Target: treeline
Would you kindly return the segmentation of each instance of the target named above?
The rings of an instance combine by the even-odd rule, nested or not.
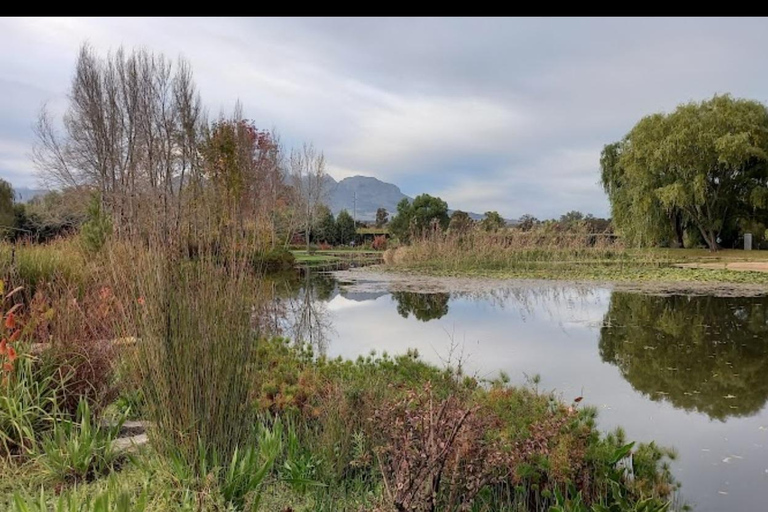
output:
[[[716,95],[712,99],[680,105],[671,113],[658,113],[643,117],[621,141],[604,146],[601,158],[601,172],[602,184],[609,198],[616,229],[629,244],[637,246],[667,245],[673,247],[688,247],[704,244],[712,250],[740,245],[744,232],[752,232],[758,243],[765,240],[768,221],[768,108],[758,101]]]
[[[407,243],[414,239],[437,232],[460,234],[476,230],[494,233],[507,229],[522,231],[541,230],[549,232],[562,232],[577,231],[580,233],[613,234],[612,220],[597,217],[577,211],[567,212],[558,219],[540,220],[530,214],[523,215],[517,223],[509,223],[496,211],[487,211],[481,220],[473,220],[467,212],[456,210],[449,215],[447,202],[438,197],[423,194],[416,197],[412,202],[404,199],[397,205],[397,212],[388,225],[392,234],[402,241]]]

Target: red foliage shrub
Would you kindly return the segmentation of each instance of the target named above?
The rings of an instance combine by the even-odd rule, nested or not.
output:
[[[116,329],[124,309],[109,286],[101,286],[86,292],[81,296],[72,290],[47,287],[36,291],[29,308],[30,339],[36,351],[45,353],[50,362],[59,368],[59,374],[66,378],[59,406],[66,412],[75,413],[80,398],[86,398],[95,412],[113,400],[117,394],[113,377],[117,352],[114,342]]]
[[[387,240],[386,236],[382,235],[377,235],[379,236],[375,236],[372,244],[372,248],[375,250],[386,250],[387,248]]]

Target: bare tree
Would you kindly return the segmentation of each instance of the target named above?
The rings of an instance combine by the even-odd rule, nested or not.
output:
[[[121,48],[101,59],[89,45],[82,45],[69,95],[69,107],[63,118],[64,133],[57,133],[49,113],[43,107],[35,128],[37,143],[33,150],[33,159],[44,182],[51,186],[88,188],[99,193],[104,210],[110,214],[118,235],[131,234],[141,222],[159,219],[164,232],[179,225],[182,206],[181,191],[188,176],[199,174],[199,161],[196,148],[204,117],[189,65],[181,59],[175,64],[164,57],[141,49],[127,53]]]
[[[305,144],[299,149],[294,149],[291,153],[289,163],[293,187],[297,193],[304,230],[307,248],[310,244],[310,233],[314,222],[316,210],[326,199],[327,191],[325,185],[325,160],[322,152],[318,153],[312,144]]]

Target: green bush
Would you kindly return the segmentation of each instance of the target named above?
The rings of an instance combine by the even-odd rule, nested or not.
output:
[[[118,437],[126,416],[122,416],[111,425],[103,425],[94,421],[87,400],[80,400],[75,421],[64,419],[54,422],[51,434],[42,440],[40,462],[47,473],[60,482],[89,480],[105,474],[113,469],[121,456],[113,447],[113,443]]]
[[[98,196],[94,196],[88,208],[87,215],[87,221],[82,224],[81,231],[81,235],[84,246],[90,253],[98,252],[104,245],[109,237],[112,233],[112,225],[110,217],[106,212],[102,210],[100,198]]]
[[[54,416],[57,412],[57,399],[63,384],[67,379],[62,377],[57,369],[49,365],[37,363],[28,356],[22,355],[16,360],[12,374],[5,379],[0,379],[0,457],[18,454],[27,454],[35,451],[42,434],[51,429]]]
[[[293,269],[295,264],[295,257],[290,251],[284,248],[276,248],[271,250],[257,253],[253,259],[254,268],[258,271],[262,271],[271,273],[289,270]]]
[[[37,497],[30,497],[18,492],[14,493],[12,512],[144,512],[147,508],[147,494],[145,489],[140,494],[119,490],[113,484],[105,491],[92,495],[81,495],[70,492],[62,494],[51,502],[46,495],[43,488]]]

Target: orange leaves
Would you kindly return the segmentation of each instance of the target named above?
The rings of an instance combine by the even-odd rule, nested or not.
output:
[[[0,339],[0,356],[4,356],[8,353],[7,341],[6,339],[2,339],[1,341]]]
[[[15,316],[13,312],[13,310],[6,315],[5,326],[8,329],[14,329],[16,326]]]

